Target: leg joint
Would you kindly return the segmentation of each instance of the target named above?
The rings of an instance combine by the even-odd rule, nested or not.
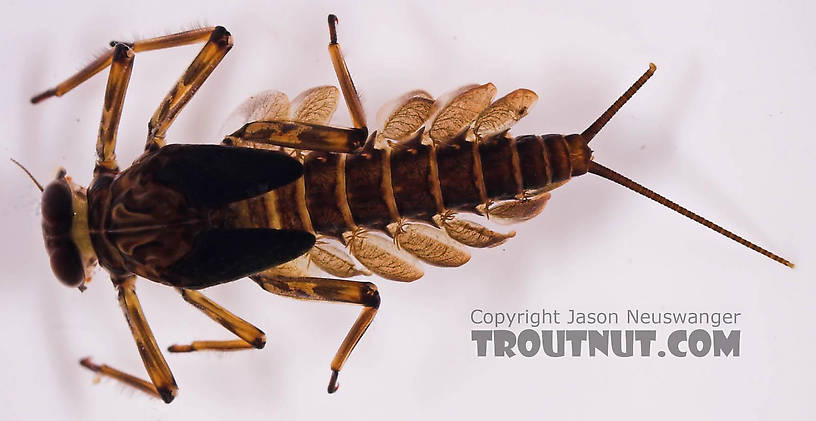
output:
[[[233,45],[233,41],[230,32],[226,30],[223,26],[216,26],[210,36],[210,41],[220,46],[229,48]]]
[[[131,45],[124,43],[116,43],[112,46],[114,50],[113,55],[113,61],[120,61],[132,59],[134,55]]]
[[[379,308],[381,301],[380,295],[377,288],[375,284],[369,282],[365,282],[362,287],[361,291],[362,299],[362,304],[367,307],[371,307],[377,309]]]

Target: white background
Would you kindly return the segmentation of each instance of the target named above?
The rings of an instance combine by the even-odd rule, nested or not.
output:
[[[516,227],[517,237],[498,249],[473,251],[472,261],[460,269],[426,268],[425,278],[408,285],[376,279],[383,301],[380,313],[341,373],[339,393],[326,395],[330,359],[358,312],[357,307],[294,301],[266,294],[247,279],[207,290],[209,295],[265,330],[269,341],[264,351],[167,356],[180,387],[179,397],[169,406],[107,380],[94,386],[93,375],[76,364],[83,355],[141,375],[144,371],[106,275],[100,271],[84,295],[59,284],[50,272],[40,233],[39,193],[21,172],[8,162],[2,165],[2,229],[0,419],[284,419],[321,417],[335,419],[537,418],[620,419],[807,419],[816,382],[814,312],[814,133],[816,47],[810,2],[602,2],[580,5],[570,3],[432,2],[382,5],[378,2],[349,4],[203,1],[194,2],[144,1],[138,4],[41,2],[5,4],[2,18],[1,155],[18,159],[45,183],[61,164],[83,185],[90,181],[106,72],[66,95],[32,107],[27,98],[66,78],[112,40],[159,35],[201,23],[228,27],[236,45],[168,132],[170,142],[217,143],[221,123],[236,105],[254,92],[275,88],[294,96],[310,86],[336,83],[327,52],[326,14],[340,15],[339,37],[373,129],[378,107],[406,91],[421,88],[437,95],[467,83],[493,81],[501,94],[522,86],[538,92],[541,101],[513,133],[580,133],[654,61],[659,71],[593,142],[596,159],[799,264],[792,271],[598,177],[586,175],[557,190],[542,216]],[[741,356],[737,358],[476,358],[469,317],[473,308],[500,311],[577,308],[586,311],[741,311]],[[140,154],[151,112],[197,52],[197,46],[138,55],[124,109],[117,152],[123,167]],[[227,339],[229,334],[181,300],[172,289],[146,281],[139,283],[139,294],[160,346],[197,339]],[[334,122],[349,125],[344,104]],[[658,326],[660,339],[671,330]]]

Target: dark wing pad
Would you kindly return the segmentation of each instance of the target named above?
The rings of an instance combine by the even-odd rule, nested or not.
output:
[[[184,194],[190,206],[213,208],[260,195],[278,187],[288,184],[300,177],[303,171],[302,166],[298,161],[279,151],[244,148],[216,145],[190,145],[175,144],[166,146],[159,150],[148,165],[153,174],[154,180],[177,190]]]
[[[198,235],[190,252],[169,268],[168,278],[173,285],[188,288],[198,289],[240,278],[292,260],[309,250],[314,244],[315,238],[311,233],[296,230],[256,229],[211,229]]]

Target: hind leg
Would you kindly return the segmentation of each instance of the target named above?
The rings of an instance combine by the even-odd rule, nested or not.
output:
[[[349,303],[363,305],[362,310],[341,344],[331,364],[332,375],[328,387],[328,393],[334,393],[338,387],[337,380],[339,373],[347,359],[374,318],[380,305],[380,297],[375,285],[371,283],[336,279],[309,277],[299,277],[295,278],[279,276],[264,272],[250,277],[266,291],[279,295],[297,299]]]

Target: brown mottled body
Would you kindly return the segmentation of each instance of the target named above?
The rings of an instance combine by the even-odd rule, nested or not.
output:
[[[479,169],[480,165],[477,144],[468,142],[460,138],[450,143],[440,146],[436,152],[436,164],[438,169],[440,189],[443,203],[447,208],[468,211],[484,201],[483,175]]]
[[[327,154],[318,153],[308,155],[304,163],[304,171],[306,203],[311,217],[311,221],[315,231],[337,237],[347,229],[340,207],[342,205],[338,200],[338,166],[340,159],[340,154]]]
[[[54,273],[63,284],[83,290],[91,277],[91,268],[98,263],[108,272],[119,297],[119,302],[151,382],[84,358],[80,364],[91,370],[120,380],[170,403],[179,388],[153,336],[135,292],[136,276],[177,287],[183,298],[240,338],[234,347],[263,347],[265,337],[261,331],[192,289],[204,288],[237,279],[296,258],[314,245],[315,237],[305,230],[249,229],[233,227],[228,204],[243,201],[252,205],[265,193],[299,179],[302,174],[302,164],[281,152],[212,145],[165,145],[164,135],[176,117],[232,47],[232,37],[224,27],[209,27],[129,43],[111,42],[111,49],[103,56],[58,85],[32,98],[33,104],[52,96],[60,96],[110,65],[96,147],[96,164],[91,185],[87,189],[72,182],[63,169],[43,191],[43,235]],[[136,52],[204,42],[199,53],[161,102],[149,122],[144,154],[121,172],[115,154],[118,127]],[[337,151],[354,150],[353,137],[365,137],[364,132],[329,131]],[[290,144],[322,128],[295,125],[295,133],[285,140]],[[256,225],[268,226],[266,207],[256,207],[246,214],[257,218]]]
[[[266,201],[268,196],[253,194],[253,190],[261,193],[269,190],[270,185],[253,176],[243,180],[208,180],[208,177],[226,177],[218,166],[218,161],[231,161],[229,165],[240,163],[245,176],[260,172],[268,180],[272,174],[267,167],[274,164],[284,171],[288,161],[295,177],[301,165],[277,151],[254,150],[223,146],[203,145],[199,146],[172,145],[148,151],[127,169],[117,174],[100,174],[88,192],[88,223],[90,238],[100,264],[111,273],[120,276],[134,274],[172,286],[197,289],[225,282],[252,273],[249,269],[243,274],[203,279],[185,269],[185,259],[193,259],[193,255],[202,248],[202,232],[223,232],[234,229],[272,226]],[[231,209],[232,203],[243,203],[246,207],[246,216],[252,222],[241,227]],[[237,182],[239,194],[219,199],[211,189],[217,189],[219,182],[233,188]],[[210,176],[198,169],[198,164],[207,167],[213,172]],[[185,168],[190,162],[189,156],[197,164],[191,168]],[[208,186],[198,191],[195,182]],[[192,180],[188,171],[195,171],[196,180]]]
[[[384,230],[387,224],[391,221],[388,206],[388,200],[383,196],[391,193],[383,188],[383,183],[388,181],[385,175],[388,170],[393,168],[385,150],[373,149],[369,151],[353,154],[347,157],[345,165],[346,196],[353,219],[356,224]],[[386,164],[390,168],[383,168]]]
[[[144,315],[134,288],[136,275],[175,287],[184,299],[239,338],[225,341],[204,340],[168,347],[171,352],[263,348],[266,334],[195,290],[248,276],[267,292],[297,299],[352,303],[362,308],[332,360],[328,393],[336,392],[338,373],[377,313],[381,298],[374,283],[310,276],[310,263],[337,278],[376,274],[391,280],[410,282],[424,276],[418,260],[441,267],[460,267],[471,258],[465,247],[496,247],[516,234],[499,232],[455,215],[458,211],[479,213],[500,223],[518,223],[540,214],[550,197],[549,191],[588,171],[637,192],[789,267],[792,263],[741,238],[594,161],[588,143],[657,69],[653,64],[612,106],[581,134],[512,137],[507,131],[534,105],[538,95],[527,89],[517,89],[494,101],[496,87],[491,83],[467,86],[435,101],[423,90],[403,95],[388,114],[379,134],[368,135],[366,117],[336,38],[336,16],[329,15],[329,52],[354,128],[340,128],[329,125],[340,94],[337,88],[324,85],[307,90],[290,103],[285,94],[269,90],[249,99],[232,115],[242,126],[224,138],[223,145],[165,145],[164,137],[172,122],[233,45],[230,33],[222,27],[205,28],[129,43],[112,42],[112,50],[57,86],[31,98],[33,103],[66,93],[110,64],[110,68],[99,132],[94,180],[88,190],[71,182],[63,169],[43,191],[43,236],[55,275],[63,284],[83,290],[97,261],[109,274],[151,382],[82,358],[81,365],[170,402],[179,390]],[[117,130],[136,52],[204,42],[205,45],[159,106],[149,122],[144,154],[121,173],[115,155]]]
[[[433,179],[431,168],[432,146],[417,144],[407,144],[401,147],[397,147],[393,149],[388,160],[383,164],[390,166],[391,182],[394,199],[399,215],[405,217],[412,217],[428,221],[436,211],[435,201],[432,192],[432,184],[439,181]]]
[[[94,204],[89,211],[89,225],[92,242],[96,250],[100,265],[112,272],[120,274],[137,273],[150,279],[162,279],[160,274],[191,249],[194,235],[209,225],[209,216],[206,211],[188,207],[182,193],[153,182],[151,172],[124,171],[115,181],[112,177],[102,183],[98,183],[88,191],[89,201]],[[128,255],[135,257],[131,263],[125,259]]]
[[[546,191],[564,183],[573,176],[585,173],[590,152],[584,143],[573,142],[572,146],[564,135],[524,136],[514,139],[505,133],[474,143],[462,139],[438,146],[417,143],[398,145],[391,150],[390,159],[383,149],[366,150],[351,154],[315,152],[307,154],[304,163],[305,200],[313,229],[318,234],[342,239],[342,233],[360,227],[385,231],[385,226],[393,220],[387,205],[389,199],[395,202],[400,217],[432,223],[432,216],[447,209],[477,213],[477,207],[482,203],[517,198],[524,192]],[[290,186],[267,193],[266,197],[234,204],[249,219],[243,219],[247,226],[278,228],[304,228],[298,207],[297,190]],[[341,210],[345,205],[350,209],[354,225],[347,224]],[[345,194],[338,194],[338,177],[344,177]],[[433,194],[436,189],[440,190],[444,208],[440,208]],[[339,170],[340,155],[346,155],[344,171]],[[390,182],[393,198],[388,197],[389,192],[382,184]],[[486,201],[481,195],[480,191],[486,191]]]

